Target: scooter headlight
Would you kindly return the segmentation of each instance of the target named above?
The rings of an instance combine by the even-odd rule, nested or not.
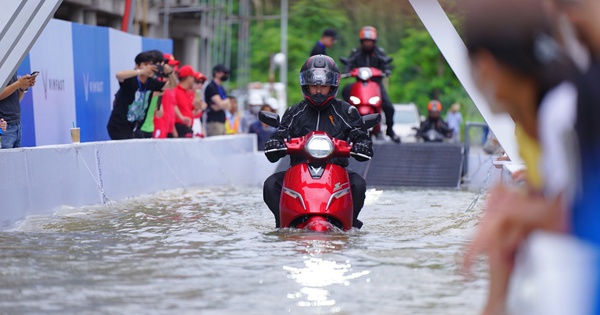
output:
[[[379,102],[381,98],[378,96],[373,96],[375,97],[371,97],[368,102],[369,102],[370,105],[375,105]]]
[[[313,135],[308,141],[306,148],[307,153],[314,158],[325,158],[329,156],[333,151],[334,147],[332,141],[327,136],[321,135]]]
[[[361,104],[360,103],[360,99],[358,97],[354,96],[350,96],[350,102],[355,105]]]
[[[358,78],[364,81],[365,81],[371,78],[372,76],[372,72],[370,68],[368,68],[364,67],[366,68],[361,68],[359,69]]]

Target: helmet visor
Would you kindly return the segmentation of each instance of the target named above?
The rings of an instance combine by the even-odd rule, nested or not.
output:
[[[304,71],[300,73],[300,85],[318,85],[335,86],[339,86],[340,77],[339,73],[333,72],[327,69],[323,68],[318,68],[316,69],[309,69]]]

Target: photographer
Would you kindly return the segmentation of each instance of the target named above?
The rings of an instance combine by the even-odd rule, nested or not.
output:
[[[147,113],[150,98],[153,91],[161,91],[167,88],[171,88],[177,82],[171,66],[165,64],[163,54],[158,51],[148,51],[138,54],[135,58],[136,67],[132,70],[125,70],[121,71],[116,74],[120,87],[115,96],[113,104],[113,109],[107,127],[109,135],[112,140],[132,139],[140,127]]]

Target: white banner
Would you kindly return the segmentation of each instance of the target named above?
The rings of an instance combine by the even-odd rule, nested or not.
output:
[[[110,78],[111,98],[111,109],[115,94],[119,88],[119,84],[116,78],[116,73],[123,70],[134,69],[135,65],[135,59],[136,55],[142,52],[142,40],[140,36],[138,36],[126,33],[113,29],[109,29]]]
[[[30,51],[30,63],[31,71],[39,71],[36,84],[31,90],[33,94],[36,146],[42,145],[71,143],[70,128],[76,119],[73,65],[72,31],[70,22],[59,20],[51,20]]]

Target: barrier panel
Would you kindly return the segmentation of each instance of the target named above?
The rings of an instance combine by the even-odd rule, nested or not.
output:
[[[99,204],[169,189],[203,186],[261,186],[264,181],[274,170],[276,165],[268,162],[263,153],[256,150],[256,139],[254,135],[235,135],[214,137],[203,139],[140,139],[121,141],[109,141],[15,149],[0,150],[0,173],[5,181],[0,187],[0,227],[11,226],[16,221],[35,214],[50,214],[62,205],[77,206]]]

